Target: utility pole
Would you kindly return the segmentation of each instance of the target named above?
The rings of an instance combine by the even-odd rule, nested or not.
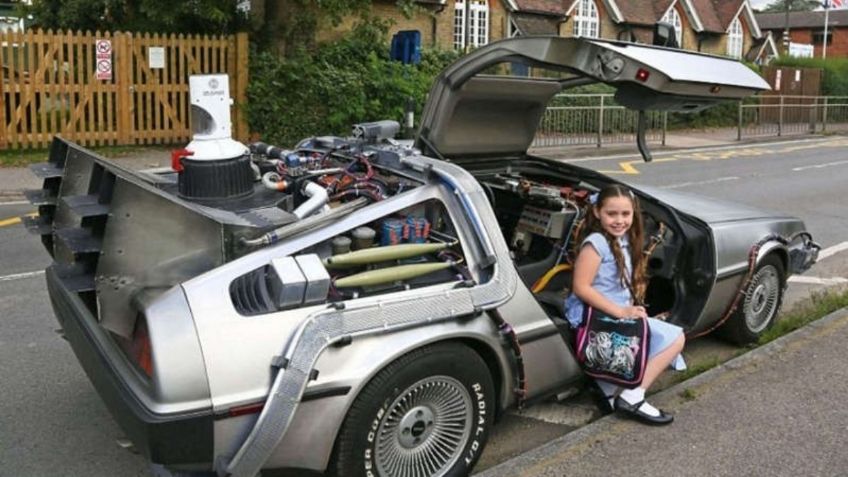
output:
[[[463,31],[464,39],[464,54],[470,52],[470,42],[471,20],[470,16],[471,8],[470,9],[471,0],[464,0],[464,33]]]
[[[790,35],[789,18],[790,10],[793,0],[784,0],[785,4],[785,27],[783,36],[783,40],[784,52],[787,57],[789,54]]]

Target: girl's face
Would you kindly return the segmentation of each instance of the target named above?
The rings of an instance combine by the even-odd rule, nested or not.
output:
[[[633,204],[629,198],[620,196],[616,196],[607,198],[600,207],[593,207],[594,216],[599,219],[602,227],[606,232],[615,237],[621,237],[625,235],[631,226],[633,221]]]

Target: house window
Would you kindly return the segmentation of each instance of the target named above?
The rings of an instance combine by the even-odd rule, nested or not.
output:
[[[487,0],[470,0],[469,9],[469,17],[470,21],[466,23],[466,5],[464,0],[458,0],[455,2],[454,33],[454,49],[461,50],[465,48],[466,27],[467,29],[470,46],[475,47],[479,47],[488,43],[489,37],[489,9]]]
[[[574,35],[582,37],[597,38],[599,35],[599,17],[597,7],[593,0],[580,0],[574,16]]]
[[[680,16],[676,9],[672,6],[669,10],[663,17],[661,21],[672,25],[675,31],[676,40],[679,47],[682,47],[682,25]]]
[[[814,44],[820,44],[824,43],[825,33],[823,29],[812,32],[812,39]],[[831,46],[833,39],[833,31],[829,30],[827,33],[827,44]]]
[[[729,27],[728,31],[727,54],[732,57],[737,59],[742,57],[743,43],[743,32],[741,24],[738,18],[735,18]]]

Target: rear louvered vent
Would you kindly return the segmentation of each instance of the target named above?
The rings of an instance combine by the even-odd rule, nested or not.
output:
[[[266,266],[250,272],[235,279],[230,286],[230,294],[234,305],[237,311],[243,315],[255,315],[277,311],[273,302],[269,291],[268,276],[268,267]]]

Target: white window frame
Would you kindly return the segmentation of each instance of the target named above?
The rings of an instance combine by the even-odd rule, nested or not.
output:
[[[466,28],[468,29],[470,44],[471,47],[478,47],[486,45],[489,41],[489,9],[488,0],[455,0],[454,16],[453,42],[455,50],[463,50],[465,47],[465,38]],[[469,10],[470,22],[466,22],[465,15],[465,1],[470,1]]]
[[[579,0],[574,15],[574,36],[590,38],[599,38],[600,23],[598,10],[597,6],[593,0]]]
[[[673,4],[662,18],[661,21],[672,25],[675,31],[676,40],[679,47],[683,48],[682,39],[682,23],[681,18],[679,12],[675,9]]]
[[[728,37],[727,44],[727,52],[728,56],[739,59],[742,57],[743,45],[744,42],[742,24],[737,16],[731,23],[727,32]]]

